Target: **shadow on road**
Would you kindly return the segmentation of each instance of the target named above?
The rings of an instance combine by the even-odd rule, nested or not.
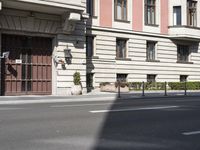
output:
[[[96,143],[92,150],[162,150],[170,150],[173,148],[177,148],[181,150],[185,150],[191,146],[193,142],[199,142],[195,139],[191,139],[185,138],[181,135],[181,131],[183,131],[189,127],[187,123],[183,120],[188,119],[195,119],[194,112],[190,112],[182,113],[186,110],[167,109],[163,110],[141,111],[112,111],[115,110],[121,110],[129,108],[133,108],[133,103],[131,107],[130,103],[126,103],[122,106],[118,104],[123,101],[116,98],[109,110],[112,112],[103,112],[105,116],[103,124],[101,128],[97,137]],[[195,114],[199,112],[197,111]]]
[[[162,145],[153,144],[149,142],[144,142],[143,132],[151,132],[153,131],[148,131],[149,129],[150,128],[146,129],[140,125],[141,117],[144,119],[144,116],[148,116],[148,114],[144,114],[143,116],[139,116],[141,115],[137,112],[131,113],[133,112],[128,112],[124,111],[126,112],[109,112],[105,113],[104,112],[105,116],[104,122],[97,138],[96,144],[92,150],[121,150],[146,149],[150,150],[151,148],[152,150],[159,149],[163,149]],[[116,99],[110,108],[111,111],[115,110],[124,109],[117,104],[122,100]],[[155,120],[152,120],[152,126],[154,125],[153,124]],[[143,131],[139,131],[138,129],[143,129]],[[145,117],[146,120],[150,120],[149,119]],[[128,105],[124,107],[128,108]],[[140,126],[142,128],[137,128]]]

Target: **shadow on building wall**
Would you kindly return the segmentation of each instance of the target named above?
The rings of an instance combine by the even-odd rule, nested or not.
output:
[[[95,58],[93,57],[88,57],[87,54],[88,45],[87,36],[91,36],[92,37],[94,36],[92,32],[92,17],[91,17],[87,20],[86,27],[86,40],[85,38],[86,44],[86,79],[87,91],[88,93],[92,91],[93,90],[94,90],[93,80],[94,80],[95,67],[93,62]],[[93,46],[93,52],[94,50],[94,45]],[[94,44],[94,42],[92,43]]]

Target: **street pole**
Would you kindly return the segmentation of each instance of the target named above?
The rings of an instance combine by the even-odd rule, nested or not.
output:
[[[165,82],[165,96],[167,96],[167,82]]]
[[[185,96],[187,96],[187,82],[185,80],[184,86],[185,92]]]
[[[121,98],[120,89],[120,81],[118,79],[118,98]]]
[[[142,89],[142,96],[145,96],[145,85],[143,84],[145,84],[143,80]]]
[[[0,96],[2,96],[2,58],[0,58]],[[0,54],[1,54],[1,53],[0,52]]]

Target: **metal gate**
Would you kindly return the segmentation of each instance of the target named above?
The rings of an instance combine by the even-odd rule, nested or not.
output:
[[[4,95],[50,95],[52,92],[52,61],[51,57],[52,53],[52,38],[37,37],[33,37],[14,35],[2,35],[2,52],[10,51],[9,59],[2,60],[2,80],[3,82],[2,87]]]

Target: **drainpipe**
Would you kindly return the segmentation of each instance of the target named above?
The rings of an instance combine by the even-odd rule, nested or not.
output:
[[[2,88],[2,63],[1,62],[2,62],[0,57],[0,95],[1,97],[3,95]],[[2,36],[1,35],[1,31],[0,33],[0,55],[1,57],[2,52],[1,47],[2,47],[1,40]],[[2,6],[0,1],[0,9],[1,11],[1,6]]]

